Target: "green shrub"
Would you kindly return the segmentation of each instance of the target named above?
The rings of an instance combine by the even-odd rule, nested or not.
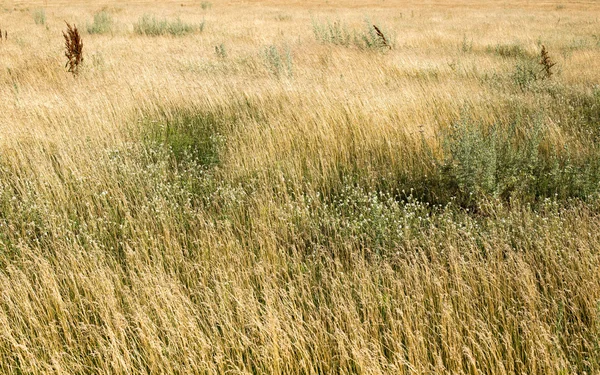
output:
[[[142,16],[134,26],[134,31],[138,34],[142,35],[155,36],[165,35],[169,34],[175,36],[181,36],[200,31],[203,31],[205,23],[204,19],[200,24],[192,24],[183,22],[180,18],[173,21],[171,21],[164,19],[160,20],[153,16],[145,14],[147,15]]]
[[[367,49],[391,49],[393,44],[391,37],[391,33],[373,24],[367,19],[365,22],[365,26],[362,31],[355,33],[354,44],[360,48]]]
[[[494,193],[497,181],[496,177],[498,158],[496,147],[496,138],[494,130],[488,134],[484,134],[483,130],[465,121],[461,121],[453,125],[443,142],[443,146],[447,155],[443,165],[443,171],[451,181],[455,182],[460,192],[477,195]]]
[[[600,150],[594,146],[576,154],[567,149],[557,150],[548,144],[546,131],[544,125],[539,118],[527,117],[522,119],[516,118],[509,124],[497,124],[488,128],[470,120],[463,120],[453,125],[443,137],[442,143],[444,158],[438,165],[436,172],[438,176],[430,180],[428,185],[432,188],[443,190],[436,193],[437,197],[454,197],[463,206],[471,206],[483,197],[491,197],[503,199],[517,198],[523,201],[536,202],[543,198],[556,198],[560,199],[579,198],[584,199],[600,191]]]
[[[114,22],[111,14],[105,11],[100,11],[94,15],[94,20],[92,24],[87,24],[87,30],[89,34],[104,34],[112,32]]]
[[[540,66],[534,62],[525,60],[517,64],[514,71],[511,75],[512,82],[523,91],[529,89],[534,83],[540,79],[539,75],[540,71]]]
[[[325,23],[318,22],[317,20],[313,19],[313,30],[315,37],[319,42],[324,43],[328,43],[337,45],[348,46],[351,44],[352,38],[351,32],[347,26],[339,20],[332,23],[329,20]]]
[[[212,3],[207,1],[202,1],[201,3],[201,7],[204,11],[205,10],[212,8]]]
[[[284,75],[291,77],[293,76],[293,61],[291,51],[288,47],[284,48],[283,54],[276,46],[272,45],[264,50],[263,54],[265,62],[268,68],[276,77],[280,77]]]

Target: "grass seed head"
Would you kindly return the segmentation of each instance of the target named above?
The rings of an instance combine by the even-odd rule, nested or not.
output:
[[[68,60],[65,67],[67,67],[69,72],[73,73],[73,75],[77,75],[79,71],[79,67],[83,60],[83,43],[80,35],[76,25],[71,26],[68,22],[65,22],[67,26],[67,31],[62,33],[65,39],[65,55]]]
[[[373,27],[376,33],[379,38],[382,45],[389,49],[391,49],[391,46],[384,34],[376,25],[373,25]]]

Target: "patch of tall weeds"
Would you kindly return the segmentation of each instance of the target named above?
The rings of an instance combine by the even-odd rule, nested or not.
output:
[[[464,119],[453,124],[442,136],[443,160],[436,162],[440,182],[437,187],[446,191],[437,195],[443,197],[455,197],[460,204],[466,206],[474,205],[481,198],[517,199],[533,203],[545,198],[567,199],[574,198],[586,199],[600,191],[600,149],[593,147],[576,153],[566,148],[558,149],[548,140],[548,132],[541,118],[515,119],[508,124],[497,124],[487,127],[470,119]]]
[[[523,91],[525,91],[535,86],[536,82],[552,78],[556,70],[556,63],[550,55],[548,49],[543,45],[541,45],[541,49],[537,59],[537,61],[520,49],[520,47],[515,50],[511,49],[507,50],[506,55],[512,57],[518,57],[520,61],[517,64],[514,71],[511,75],[513,83]]]
[[[324,21],[313,19],[312,24],[313,32],[317,41],[326,44],[330,44],[348,47],[354,47],[362,49],[391,49],[394,43],[393,34],[381,26],[376,25],[372,23],[367,19],[362,29],[353,29],[345,23],[339,20],[331,22],[330,20]]]
[[[175,164],[196,167],[200,169],[210,168],[219,164],[221,148],[224,144],[224,138],[221,132],[222,121],[217,114],[209,112],[197,112],[187,109],[172,109],[164,111],[160,116],[153,118],[148,118],[143,121],[143,127],[142,131],[145,142],[150,148],[159,148],[166,152]]]
[[[113,32],[114,21],[112,16],[109,12],[105,11],[101,11],[94,14],[94,19],[92,23],[87,25],[87,30],[89,34],[105,34]]]
[[[203,32],[205,25],[205,20],[197,24],[195,23],[187,23],[178,18],[174,20],[160,19],[153,15],[145,14],[138,21],[134,26],[134,30],[137,34],[151,36],[159,36],[163,35],[182,36],[197,32]]]
[[[270,45],[263,50],[263,58],[266,65],[270,72],[275,76],[279,78],[284,76],[291,77],[293,76],[293,58],[291,50],[289,47],[279,48],[274,45]]]

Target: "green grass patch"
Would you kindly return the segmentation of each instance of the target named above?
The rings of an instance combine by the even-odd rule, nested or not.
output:
[[[204,20],[198,24],[192,23],[187,23],[178,18],[174,20],[160,19],[156,18],[155,16],[147,14],[142,16],[134,26],[134,30],[137,34],[151,36],[171,35],[174,36],[182,36],[197,32],[201,32],[204,30],[205,22]]]
[[[520,201],[534,204],[548,198],[564,201],[575,198],[585,200],[600,193],[600,149],[594,145],[590,145],[580,150],[572,150],[567,147],[559,149],[550,142],[548,130],[538,117],[515,118],[508,124],[497,123],[491,126],[484,126],[476,121],[467,118],[456,122],[441,136],[443,156],[441,160],[430,154],[430,160],[436,167],[428,175],[407,177],[404,183],[416,186],[415,194],[426,202],[447,204],[452,201],[463,207],[475,207],[487,199],[500,199],[508,202],[516,199]]]
[[[271,73],[275,76],[279,78],[283,76],[292,77],[293,75],[293,58],[291,50],[289,47],[279,48],[274,45],[266,47],[263,51],[263,58],[266,66]]]
[[[187,109],[166,110],[157,118],[148,118],[144,120],[142,132],[145,143],[151,148],[164,150],[176,164],[196,167],[200,169],[206,169],[220,164],[220,151],[224,144],[224,138],[221,132],[223,121],[216,113],[206,112],[197,112]]]
[[[335,172],[321,178],[310,176],[319,183],[319,195],[328,202],[335,201],[347,185],[403,201],[412,199],[434,206],[451,204],[455,206],[475,210],[487,201],[496,200],[507,203],[518,201],[535,206],[547,199],[565,202],[575,199],[587,201],[600,195],[600,148],[594,140],[600,137],[592,125],[600,114],[592,99],[596,93],[589,93],[561,103],[551,99],[549,106],[561,107],[546,110],[518,109],[507,118],[491,124],[484,123],[465,114],[439,133],[433,145],[423,140],[418,156],[407,165],[394,167],[383,158],[366,166],[359,162],[359,154],[350,154],[334,168]],[[565,137],[564,143],[557,144],[555,132],[549,124],[561,118],[572,119],[581,117],[580,131],[571,130]],[[384,155],[391,150],[382,149],[380,153]]]
[[[382,32],[379,34],[372,23],[367,19],[363,28],[359,29],[352,28],[345,23],[339,20],[333,22],[329,21],[320,21],[313,18],[312,25],[314,34],[317,41],[324,44],[330,44],[348,47],[356,47],[362,49],[390,49],[394,44],[394,38],[391,32],[380,26],[376,26]]]
[[[112,33],[114,24],[113,18],[111,14],[105,11],[100,11],[100,12],[95,13],[93,23],[87,25],[87,30],[89,34],[103,34]]]
[[[45,25],[46,21],[46,14],[45,9],[36,9],[33,13],[33,18],[36,25]]]

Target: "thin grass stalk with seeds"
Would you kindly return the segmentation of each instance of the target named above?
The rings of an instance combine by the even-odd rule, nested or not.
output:
[[[83,60],[83,43],[80,35],[76,26],[76,25],[71,26],[68,22],[65,21],[67,27],[67,31],[62,33],[65,39],[65,55],[68,60],[65,66],[73,75],[77,75],[79,72],[79,67]]]

